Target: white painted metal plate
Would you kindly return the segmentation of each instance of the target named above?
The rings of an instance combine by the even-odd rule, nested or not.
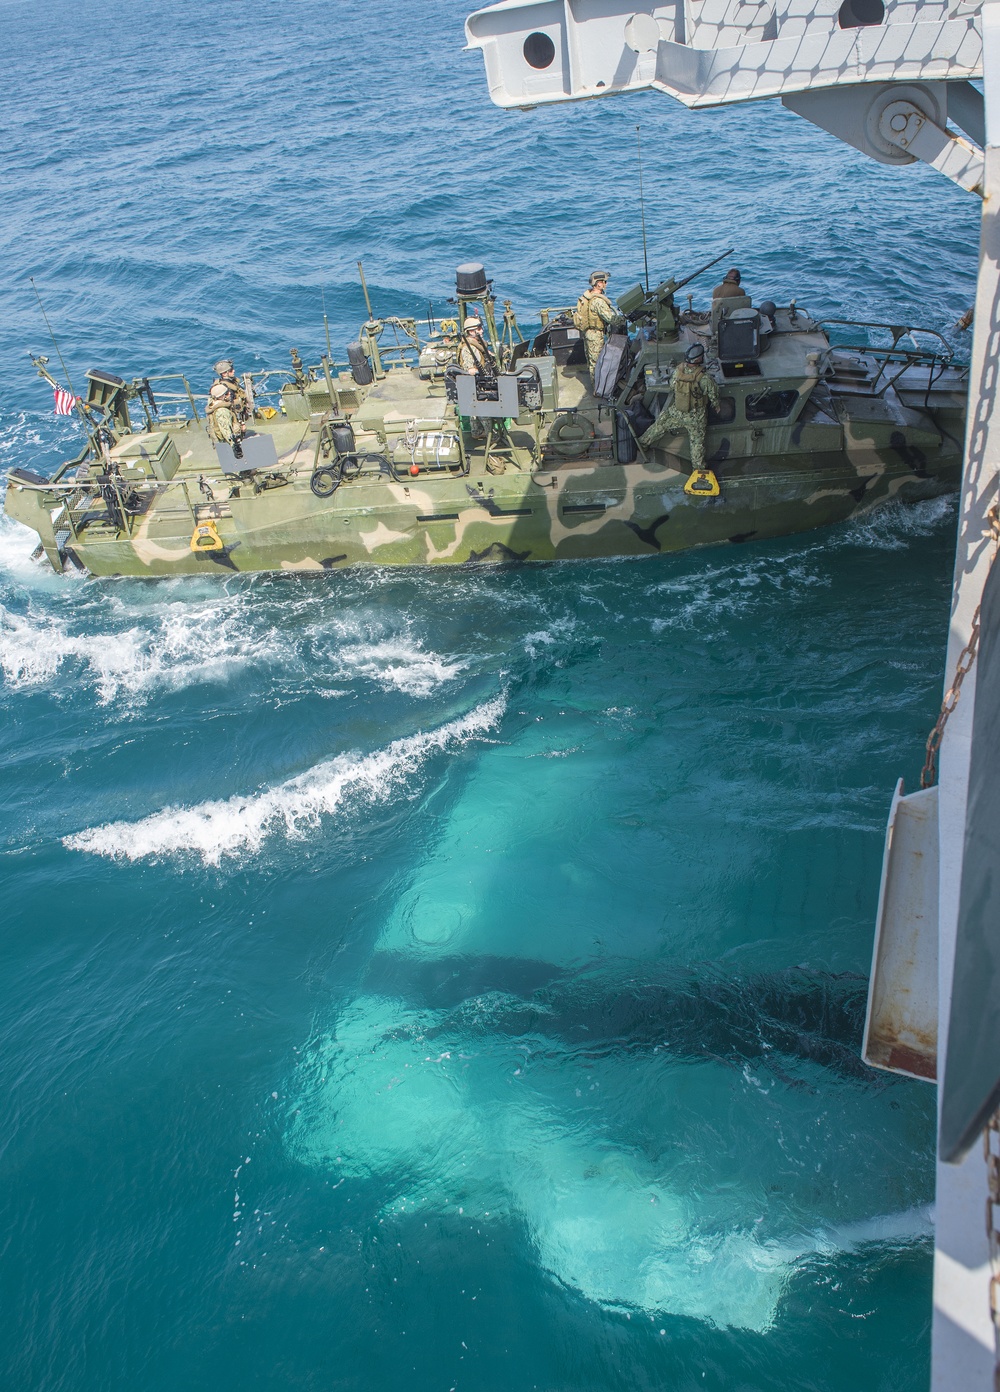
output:
[[[887,829],[862,1057],[869,1065],[929,1081],[936,1081],[938,1016],[937,967],[938,900],[938,850],[937,787],[904,796],[901,779],[893,796]]]

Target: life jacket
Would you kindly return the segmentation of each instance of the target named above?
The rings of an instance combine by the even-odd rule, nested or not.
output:
[[[689,413],[700,408],[704,400],[704,394],[699,385],[704,368],[696,364],[682,363],[675,369],[672,382],[674,394],[674,409],[683,413]]]
[[[572,316],[574,325],[582,332],[593,330],[604,332],[604,323],[592,309],[593,292],[589,291],[581,295]]]

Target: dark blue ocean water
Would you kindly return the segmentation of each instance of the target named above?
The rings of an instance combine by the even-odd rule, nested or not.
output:
[[[928,1361],[933,1092],[865,1069],[857,1061],[886,807],[897,775],[914,782],[940,693],[954,516],[946,500],[793,540],[625,563],[471,572],[97,582],[55,578],[30,561],[31,537],[0,523],[2,971],[0,975],[2,1387],[34,1392],[407,1388],[408,1392],[600,1392],[606,1389],[904,1391],[925,1386]],[[732,244],[752,291],[821,311],[946,327],[971,302],[978,207],[930,171],[880,169],[773,104],[695,116],[657,97],[507,115],[489,106],[478,56],[461,54],[461,3],[64,3],[2,3],[4,179],[0,245],[0,443],[4,465],[53,466],[73,445],[25,351],[52,352],[26,277],[34,274],[78,389],[84,369],[192,371],[202,386],[222,352],[249,369],[322,349],[321,290],[340,345],[363,318],[358,256],[383,313],[444,306],[456,262],[479,258],[523,314],[573,298],[594,261],[609,262],[619,288],[640,276],[633,125],[642,122],[653,273],[683,273]]]

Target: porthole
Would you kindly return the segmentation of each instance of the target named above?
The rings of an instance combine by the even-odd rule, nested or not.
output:
[[[531,67],[541,70],[550,66],[555,59],[555,45],[550,36],[541,32],[533,32],[526,37],[523,46],[523,54],[526,61]],[[859,3],[866,3],[868,0],[858,0]]]
[[[838,13],[838,24],[843,29],[882,25],[885,17],[885,6],[882,0],[844,0]]]

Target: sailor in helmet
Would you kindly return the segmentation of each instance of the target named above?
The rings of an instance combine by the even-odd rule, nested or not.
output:
[[[574,320],[583,333],[589,368],[593,375],[599,354],[604,344],[606,331],[618,316],[617,311],[605,292],[611,274],[605,270],[593,271],[589,278],[589,288],[578,300]]]
[[[216,381],[226,386],[232,395],[236,417],[244,426],[249,418],[249,405],[246,394],[236,373],[233,361],[229,359],[221,359],[214,364],[214,370],[216,374]]]
[[[459,367],[464,371],[495,377],[497,371],[495,362],[484,337],[484,325],[477,315],[469,315],[465,320],[459,346],[458,359]]]
[[[479,377],[495,378],[497,374],[497,367],[490,349],[485,340],[483,322],[474,314],[470,314],[464,321],[458,351],[458,365],[462,371],[475,374]],[[482,418],[474,416],[469,419],[473,440],[480,441],[485,439],[488,430]]]
[[[710,471],[705,468],[705,444],[709,404],[718,409],[719,393],[717,384],[705,368],[705,348],[700,342],[689,347],[684,361],[675,367],[672,375],[673,399],[671,404],[663,409],[641,438],[642,449],[647,449],[667,436],[683,431],[689,438],[692,477],[688,484],[697,483],[697,476],[710,477],[713,487],[703,489],[696,487],[693,491],[718,493],[718,485]],[[687,485],[685,491],[691,491]]]
[[[243,454],[241,441],[244,433],[243,426],[237,415],[233,393],[226,381],[218,380],[210,388],[207,410],[211,438],[215,441],[229,444],[236,458],[241,459]]]

